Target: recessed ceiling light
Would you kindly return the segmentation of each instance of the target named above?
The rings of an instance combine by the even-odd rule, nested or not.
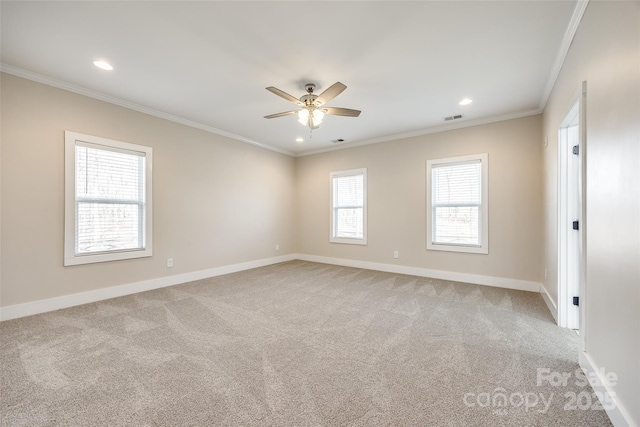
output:
[[[459,105],[467,105],[473,102],[472,100],[468,98],[466,98],[462,99],[459,103]]]
[[[97,67],[101,69],[109,71],[113,70],[113,66],[106,62],[101,60],[92,61],[94,62],[92,63]]]
[[[296,142],[303,142],[304,140],[303,138],[299,137],[297,139],[296,137]]]

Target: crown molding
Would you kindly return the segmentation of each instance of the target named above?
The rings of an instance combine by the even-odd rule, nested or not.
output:
[[[293,152],[268,145],[225,131],[200,123],[150,108],[96,91],[88,89],[23,69],[2,63],[0,63],[0,71],[19,77],[85,96],[136,111],[166,120],[214,134],[222,136],[265,149],[290,156],[296,156]]]
[[[551,93],[566,59],[568,52],[589,2],[589,0],[578,0],[575,7],[570,21],[564,35],[558,51],[555,60],[548,77],[546,85],[539,103],[539,110],[543,111],[545,108]]]

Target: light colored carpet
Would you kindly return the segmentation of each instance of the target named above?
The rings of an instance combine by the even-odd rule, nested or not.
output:
[[[571,408],[571,394],[597,402],[591,389],[576,382],[578,339],[575,333],[557,327],[539,294],[299,261],[294,261],[1,323],[1,420],[3,426],[91,425],[170,426],[202,425],[449,426],[551,425],[556,426],[610,426],[604,410]],[[552,373],[571,373],[567,385],[552,386],[546,378],[538,384],[538,367]]]

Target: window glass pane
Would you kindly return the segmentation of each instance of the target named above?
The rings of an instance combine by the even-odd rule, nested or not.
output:
[[[434,218],[433,243],[442,243],[466,245],[481,245],[479,233],[480,228],[479,213],[479,207],[434,207]]]
[[[335,208],[335,225],[336,223],[335,237],[350,238],[363,238],[363,232],[364,228],[363,219],[363,208]]]
[[[478,162],[436,166],[432,168],[433,187],[432,193],[434,204],[450,204],[481,203],[481,164],[478,160]]]
[[[76,238],[75,253],[79,255],[101,252],[144,249],[144,233],[145,173],[145,158],[139,155],[78,145],[75,147],[76,207]]]
[[[143,217],[142,206],[138,204],[92,203],[85,203],[79,202],[77,206],[77,243],[76,254],[82,254],[118,250],[142,249],[141,217]]]
[[[98,149],[81,146],[76,146],[76,197],[97,199],[138,201],[144,200],[144,173],[140,173],[144,170],[144,157],[136,155]]]
[[[334,178],[334,207],[349,206],[362,206],[364,197],[364,178],[362,174],[358,175],[348,176]]]

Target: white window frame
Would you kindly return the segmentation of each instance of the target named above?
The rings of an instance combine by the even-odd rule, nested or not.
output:
[[[427,250],[432,250],[484,254],[489,253],[488,218],[488,153],[483,153],[479,154],[471,155],[429,160],[426,163],[426,168],[427,210],[426,215],[427,221]],[[480,245],[467,245],[444,243],[434,243],[432,238],[433,234],[433,213],[434,209],[432,195],[432,170],[434,166],[451,165],[463,163],[473,162],[480,161],[481,165],[481,180],[480,233]]]
[[[152,256],[152,156],[152,148],[143,146],[65,130],[65,220],[64,243],[64,266],[68,266],[147,257]],[[91,254],[76,254],[76,156],[75,149],[77,145],[99,145],[110,151],[130,152],[143,153],[145,157],[145,192],[144,245],[143,249],[102,252],[98,252]]]
[[[330,172],[330,243],[338,243],[362,245],[367,245],[367,168],[360,168],[356,169]],[[334,178],[353,176],[357,175],[362,175],[363,177],[363,230],[363,238],[355,238],[335,237],[335,214],[337,207],[334,207]]]

